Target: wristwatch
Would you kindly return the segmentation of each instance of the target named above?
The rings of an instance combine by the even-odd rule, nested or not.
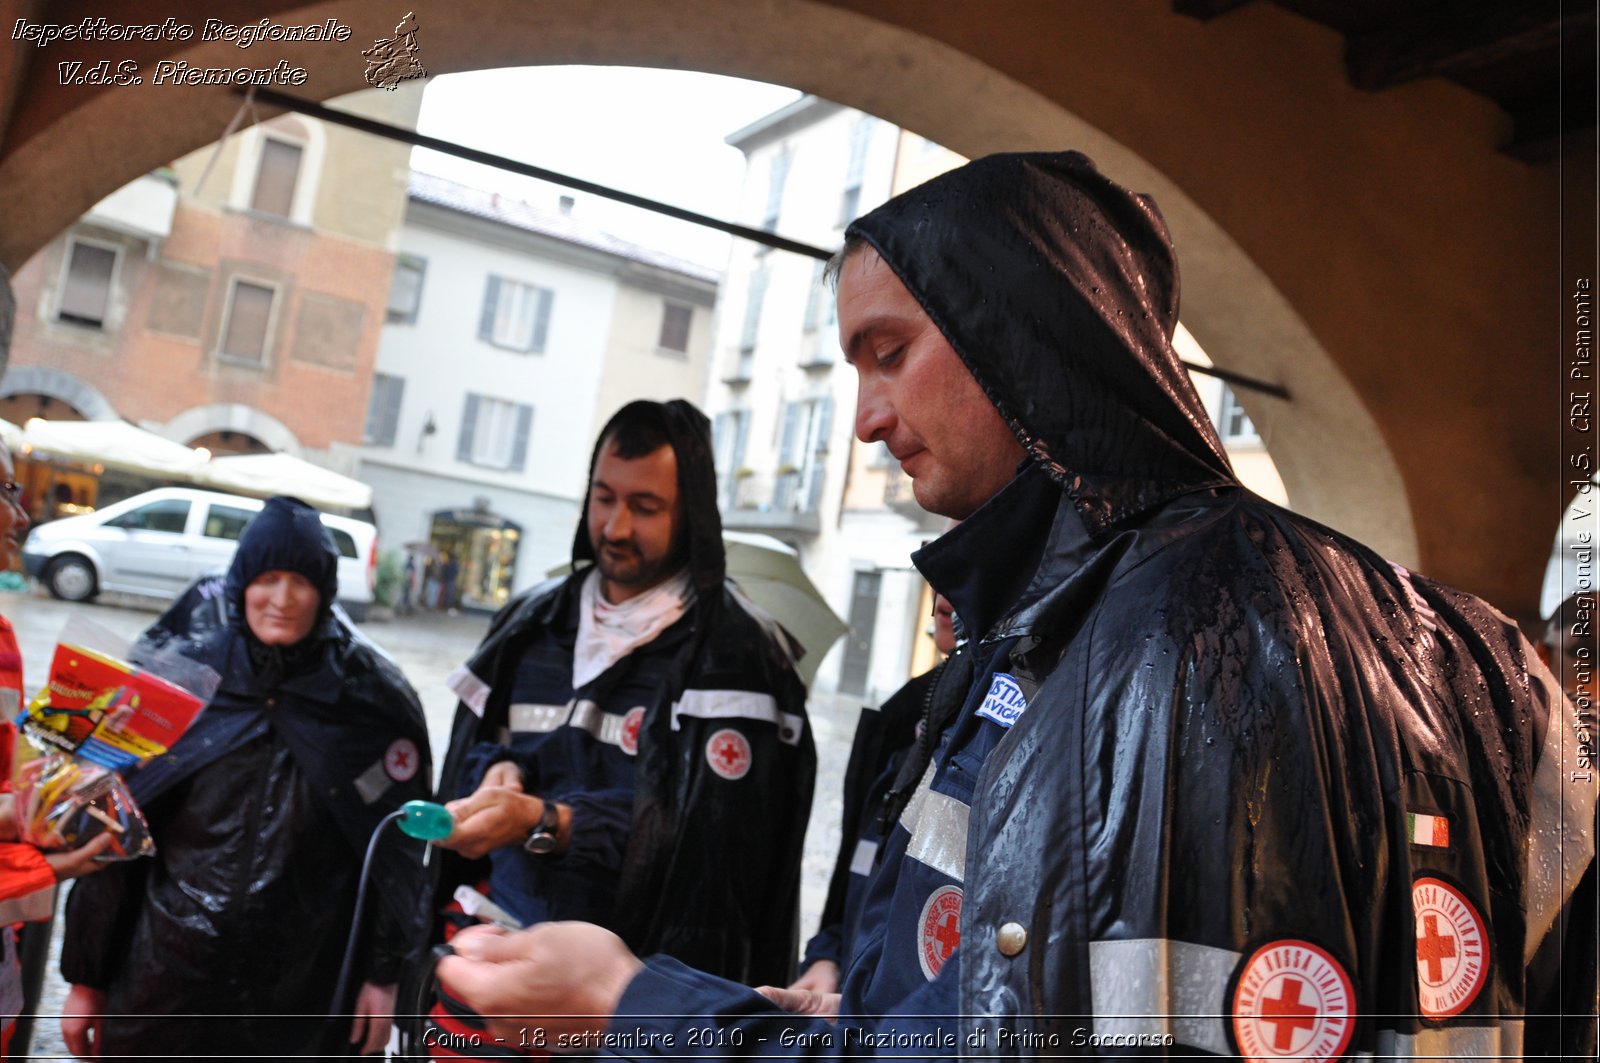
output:
[[[559,819],[557,806],[554,801],[542,800],[542,813],[540,821],[529,833],[523,844],[525,851],[534,854],[548,854],[557,847],[559,840]]]

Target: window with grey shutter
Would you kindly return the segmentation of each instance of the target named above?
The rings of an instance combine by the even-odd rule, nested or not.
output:
[[[852,127],[849,158],[841,198],[841,206],[838,222],[839,227],[846,226],[855,219],[859,211],[861,190],[864,178],[866,157],[876,119],[871,116],[864,116]]]
[[[488,279],[477,338],[495,346],[516,351],[542,353],[546,346],[553,304],[553,291],[492,275]]]
[[[818,317],[820,302],[824,295],[824,274],[826,267],[826,263],[819,261],[814,264],[813,275],[803,319],[803,330],[807,332],[814,331],[818,326]]]
[[[265,365],[267,338],[276,291],[271,287],[235,278],[230,285],[230,295],[219,353],[231,359]]]
[[[410,324],[416,321],[420,307],[420,300],[427,260],[416,255],[400,254],[396,258],[386,313],[386,320],[391,323]]]
[[[764,299],[769,279],[769,272],[765,267],[751,274],[740,344],[741,350],[748,351],[754,349],[758,337]]]
[[[458,461],[471,463],[474,437],[480,396],[469,392],[465,397],[456,456]]]
[[[659,349],[687,354],[692,316],[692,308],[672,303],[664,303],[662,324],[658,344]]]
[[[405,383],[404,378],[378,373],[374,375],[363,439],[363,443],[391,447],[395,441],[398,419]]]
[[[478,332],[478,339],[487,342],[492,342],[499,297],[500,278],[492,274],[488,276]]]
[[[784,150],[773,158],[769,172],[768,194],[761,227],[772,232],[776,227],[780,214],[785,185],[793,155],[788,150]]]
[[[522,471],[525,467],[533,416],[533,406],[519,403],[516,408],[516,424],[509,466],[510,471]]]
[[[255,186],[250,206],[255,211],[287,218],[291,215],[293,200],[303,153],[301,146],[272,138],[263,138]]]
[[[98,328],[103,326],[109,309],[116,256],[114,249],[73,239],[69,241],[67,267],[57,307],[57,319],[68,323]]]

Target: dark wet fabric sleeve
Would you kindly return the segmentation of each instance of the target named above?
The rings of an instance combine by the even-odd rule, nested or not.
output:
[[[67,897],[60,967],[62,977],[68,983],[104,990],[110,985],[129,940],[142,889],[143,868],[135,862],[123,862],[76,881]]]
[[[864,1018],[840,1017],[836,1023],[779,1010],[749,987],[697,971],[667,956],[654,956],[630,982],[605,1033],[619,1054],[634,1059],[732,1058],[827,1059],[886,1057],[945,1061],[960,1056],[965,1047],[955,1017],[939,1015],[927,1001],[938,995],[935,981],[907,999],[895,1015]]]
[[[145,902],[145,888],[150,858],[116,862],[97,872],[75,880],[65,902],[60,967],[62,977],[67,983],[105,989],[111,984],[126,955],[140,908]],[[155,837],[163,830],[173,806],[182,802],[186,787],[181,786],[145,803],[141,809]]]
[[[575,793],[569,796],[551,795],[550,799],[569,806],[572,811],[567,849],[560,858],[570,864],[592,865],[613,870],[621,867],[632,827],[633,795],[632,790],[606,790]]]

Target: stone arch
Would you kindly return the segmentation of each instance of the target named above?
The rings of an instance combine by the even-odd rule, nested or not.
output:
[[[274,450],[302,457],[303,449],[296,435],[280,420],[250,406],[234,403],[220,403],[193,407],[171,418],[160,430],[166,437],[185,442],[210,433],[228,431],[249,434]]]
[[[88,420],[115,420],[121,418],[112,403],[94,387],[66,372],[38,366],[13,366],[6,373],[0,384],[0,398],[26,394],[40,394],[66,403],[76,409]]]
[[[1553,205],[1559,165],[1528,166],[1492,150],[1508,122],[1491,102],[1443,81],[1424,80],[1378,94],[1349,87],[1340,36],[1272,5],[1246,5],[1206,24],[1181,17],[1160,0],[1107,4],[1006,3],[995,9],[882,0],[575,0],[559,5],[483,0],[468,19],[439,16],[421,22],[421,57],[430,73],[530,64],[607,63],[706,70],[793,85],[882,116],[969,155],[1016,148],[1082,146],[1121,182],[1156,194],[1169,218],[1185,273],[1185,320],[1219,366],[1287,385],[1293,401],[1242,398],[1270,445],[1296,507],[1358,536],[1390,556],[1484,595],[1520,616],[1534,611],[1559,445],[1548,402],[1560,347],[1559,325],[1545,297],[1560,230]],[[239,108],[232,93],[189,93],[182,108],[156,104],[158,88],[66,92],[50,86],[51,64],[35,64],[20,87],[52,98],[16,116],[0,166],[0,202],[26,194],[30,210],[0,232],[0,261],[14,265],[112,187],[215,137]],[[294,21],[344,20],[358,39],[389,35],[395,13],[375,0],[331,0],[316,4],[261,0],[236,15]],[[362,65],[349,50],[309,41],[273,52],[311,72],[300,93],[325,99],[363,88]],[[170,57],[205,66],[237,66],[238,51],[224,42],[130,48],[145,68]],[[1472,469],[1471,492],[1446,469]],[[46,135],[68,121],[72,138]]]

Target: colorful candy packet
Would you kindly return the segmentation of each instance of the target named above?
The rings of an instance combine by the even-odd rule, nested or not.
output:
[[[146,823],[122,776],[167,751],[181,737],[214,692],[219,681],[215,672],[173,653],[159,654],[141,666],[130,664],[127,646],[100,626],[76,618],[63,629],[46,682],[18,719],[18,730],[37,755],[23,761],[21,743],[14,781],[19,838],[48,850],[78,847],[105,830],[116,836],[110,859],[129,859],[155,851]]]

